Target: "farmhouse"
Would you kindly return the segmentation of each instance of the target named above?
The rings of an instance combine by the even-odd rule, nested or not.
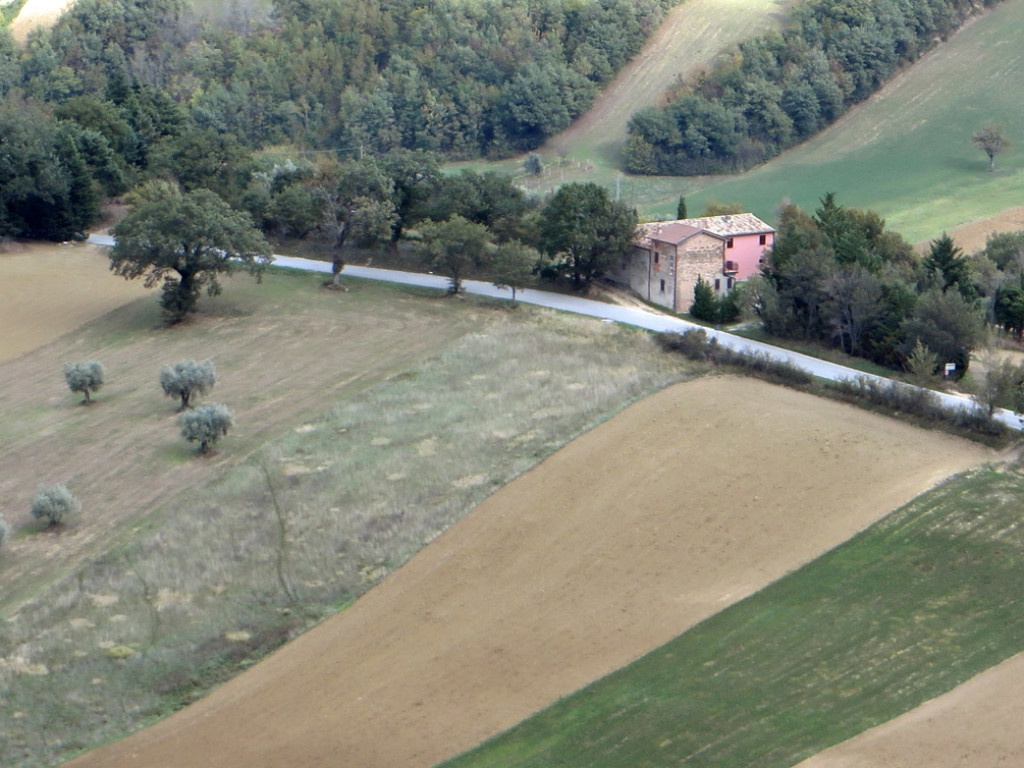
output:
[[[734,284],[757,273],[764,253],[772,247],[775,230],[752,213],[735,214],[646,223],[638,229],[631,254],[609,268],[608,277],[629,287],[645,299],[676,312],[687,312],[693,301],[694,289],[700,276],[719,293],[727,292]]]

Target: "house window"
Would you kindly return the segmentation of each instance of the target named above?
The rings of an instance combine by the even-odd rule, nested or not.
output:
[[[732,288],[734,284],[734,279],[730,277],[728,278],[727,279],[727,289],[732,289]]]
[[[763,246],[766,245],[766,236],[765,234],[761,234],[760,236],[759,234],[759,245]]]
[[[733,248],[734,246],[734,239],[730,237],[727,241],[727,248]]]
[[[654,255],[654,263],[657,264],[659,263],[659,256],[658,252],[655,252]]]
[[[720,279],[716,277],[715,282],[715,289],[716,291],[720,291]]]
[[[666,284],[664,279],[660,280],[660,290],[663,294],[665,292]]]

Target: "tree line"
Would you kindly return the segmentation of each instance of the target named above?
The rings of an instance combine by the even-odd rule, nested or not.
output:
[[[680,85],[665,106],[644,109],[632,116],[624,158],[626,169],[634,173],[678,175],[736,172],[756,165],[820,131],[877,90],[900,67],[906,65],[961,26],[980,7],[992,5],[999,0],[920,0],[807,0],[796,5],[783,32],[772,32],[742,43],[713,68]]]

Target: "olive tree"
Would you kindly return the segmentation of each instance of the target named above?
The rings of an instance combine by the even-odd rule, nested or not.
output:
[[[42,484],[37,489],[31,503],[31,514],[36,519],[46,519],[51,527],[61,524],[67,516],[78,512],[81,508],[80,502],[75,498],[65,484]]]
[[[83,404],[91,402],[91,393],[97,391],[103,386],[105,370],[102,364],[96,361],[85,361],[73,363],[65,363],[64,368],[65,379],[70,390],[76,393],[82,393],[84,397]]]
[[[994,354],[989,354],[985,360],[985,370],[980,379],[975,381],[971,397],[990,421],[994,418],[996,410],[1002,406],[1009,407],[1017,413],[1024,411],[1024,366],[1015,364],[1011,359],[998,360]]]
[[[183,411],[191,407],[191,399],[193,395],[205,395],[216,385],[217,377],[212,360],[207,360],[199,363],[190,359],[180,361],[173,365],[163,365],[160,374],[160,383],[165,396],[181,398],[179,410]]]
[[[181,435],[190,442],[199,443],[198,453],[205,455],[211,453],[211,447],[221,437],[226,435],[234,423],[233,413],[223,404],[208,404],[180,414],[178,418],[178,423],[181,429]]]

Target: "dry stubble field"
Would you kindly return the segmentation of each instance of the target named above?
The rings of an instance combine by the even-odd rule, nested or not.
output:
[[[0,363],[42,345],[107,312],[147,293],[140,283],[113,279],[109,271],[106,249],[90,245],[33,244],[29,246],[8,243],[0,253],[0,276],[3,282],[3,300],[0,305]]]

